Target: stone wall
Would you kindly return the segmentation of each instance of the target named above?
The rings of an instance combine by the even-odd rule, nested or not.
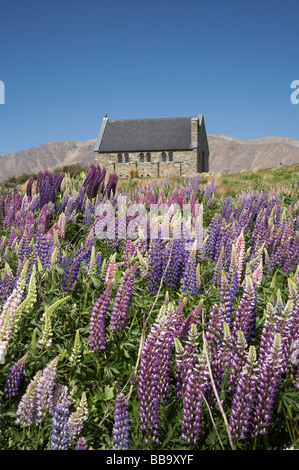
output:
[[[169,161],[169,151],[166,152],[166,161],[162,161],[162,152],[149,152],[151,155],[151,162],[146,162],[146,156],[147,152],[143,152],[145,161],[140,163],[140,152],[128,152],[129,158],[129,162],[125,163],[125,153],[122,153],[122,163],[118,163],[118,153],[96,153],[95,161],[101,165],[106,167],[107,171],[111,172],[115,171],[119,177],[130,177],[131,173],[138,171],[138,177],[163,177],[186,176],[196,176],[197,172],[197,149],[193,150],[177,151],[173,151],[173,161]]]
[[[122,162],[118,162],[118,153],[97,153],[95,159],[100,165],[105,166],[108,172],[116,172],[119,177],[129,177],[135,175],[141,177],[163,177],[186,176],[195,176],[199,173],[209,171],[209,152],[204,120],[202,114],[197,117],[191,118],[191,149],[187,150],[180,150],[166,151],[166,161],[163,161],[163,151],[143,151],[144,158],[144,162],[140,161],[140,152],[128,152],[128,162],[125,161],[125,153],[121,152],[122,158]],[[150,162],[147,161],[147,153],[150,152]],[[173,157],[171,162],[169,156],[170,151]]]

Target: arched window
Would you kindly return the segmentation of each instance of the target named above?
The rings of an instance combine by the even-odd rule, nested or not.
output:
[[[117,159],[118,163],[122,163],[122,155],[120,152],[117,157]]]
[[[146,155],[146,160],[147,162],[151,162],[151,155],[152,154],[148,153]]]
[[[169,152],[168,157],[169,157],[169,161],[171,161],[172,163],[173,159],[173,152]]]
[[[126,152],[124,156],[125,158],[125,163],[128,163],[129,161],[129,154],[127,153]]]
[[[139,158],[141,163],[145,162],[144,161],[144,154],[142,153],[140,153]]]
[[[162,152],[162,162],[166,162],[166,153],[164,152]]]

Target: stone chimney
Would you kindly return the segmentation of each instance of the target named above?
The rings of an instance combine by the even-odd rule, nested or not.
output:
[[[192,117],[191,120],[191,147],[194,149],[198,147],[198,117]]]

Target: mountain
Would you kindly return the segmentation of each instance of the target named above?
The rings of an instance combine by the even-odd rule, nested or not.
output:
[[[254,169],[277,167],[281,164],[285,165],[291,165],[299,162],[299,141],[283,137],[264,137],[251,140],[239,139],[226,135],[216,134],[208,136],[210,152],[210,171],[214,173],[237,173],[243,170],[250,171]],[[75,163],[79,163],[88,167],[95,157],[94,150],[96,139],[92,139],[81,142],[69,141],[59,141],[49,142],[20,152],[0,156],[0,182],[12,176],[18,176],[25,173],[30,174]]]
[[[291,165],[299,162],[299,141],[283,137],[264,137],[251,140],[238,139],[225,135],[217,135],[208,136],[210,155],[210,171],[217,173],[237,173],[243,170],[251,171],[256,168],[259,169],[277,167],[282,163],[284,165]]]

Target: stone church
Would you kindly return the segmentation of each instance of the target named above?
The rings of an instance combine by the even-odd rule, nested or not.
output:
[[[209,150],[203,114],[195,117],[163,118],[118,120],[111,120],[106,116],[104,117],[96,144],[95,150],[96,154],[95,161],[101,165],[105,166],[108,172],[115,171],[119,177],[128,177],[134,175],[141,177],[195,176],[200,173],[209,171]]]

